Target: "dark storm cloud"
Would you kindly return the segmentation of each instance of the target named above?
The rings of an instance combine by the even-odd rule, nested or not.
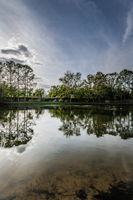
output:
[[[20,55],[24,55],[26,57],[31,57],[31,54],[27,47],[24,45],[18,45],[18,46],[15,50],[14,48],[10,49],[12,48],[8,49],[1,49],[1,53],[4,54],[8,54],[17,56]]]

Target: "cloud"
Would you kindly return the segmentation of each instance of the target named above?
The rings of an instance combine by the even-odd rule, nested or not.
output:
[[[17,59],[15,58],[10,58],[0,57],[0,61],[3,62],[10,61],[14,61],[16,63],[24,64],[24,60]]]
[[[35,65],[41,65],[43,64],[39,62],[35,62]]]
[[[21,53],[17,50],[11,49],[1,49],[1,53],[4,54],[8,54],[19,55]]]
[[[133,4],[131,8],[128,12],[126,22],[126,27],[123,37],[123,43],[125,43],[128,39],[131,35],[132,37],[133,31]]]
[[[27,47],[23,45],[17,45],[19,46],[15,49],[1,49],[1,53],[3,54],[18,55],[23,55],[27,57],[31,57],[31,54]]]
[[[40,76],[36,76],[35,79],[35,80],[37,83],[37,87],[43,88],[47,90],[50,89],[51,85],[50,85],[48,80],[45,78]]]
[[[23,45],[19,45],[18,47],[18,51],[22,54],[23,54],[27,57],[30,57],[31,55],[31,54],[27,47]]]
[[[89,73],[94,73],[99,70],[109,72],[121,70],[123,66],[127,65],[132,67],[132,41],[130,44],[125,41],[129,40],[133,30],[133,8],[131,7],[124,22],[122,17],[122,24],[117,22],[117,16],[110,6],[107,9],[100,7],[97,0],[56,0],[56,4],[51,0],[42,1],[38,4],[37,0],[12,0],[10,1],[0,0],[0,5],[1,9],[0,16],[0,40],[1,50],[0,55],[1,59],[10,60],[16,60],[16,62],[25,63],[32,66],[36,75],[42,77],[46,77],[39,80],[41,88],[43,85],[45,88],[57,83],[59,77],[63,75],[66,70],[75,71],[73,72],[80,71],[85,76]],[[110,2],[121,1],[125,7],[128,0],[113,0]],[[120,16],[125,16],[128,8],[120,13]],[[125,31],[123,35],[123,27],[126,21]],[[115,23],[120,32],[114,28]],[[101,4],[106,1],[102,1]],[[120,28],[122,27],[122,33]]]
[[[36,51],[30,48],[23,44],[19,44],[19,42],[16,46],[16,39],[15,41],[13,37],[12,40],[11,38],[7,45],[8,47],[6,48],[2,48],[0,52],[0,59],[3,61],[13,61],[17,63],[17,62],[23,64],[31,65],[33,67],[39,65],[40,62],[37,60],[37,56]]]

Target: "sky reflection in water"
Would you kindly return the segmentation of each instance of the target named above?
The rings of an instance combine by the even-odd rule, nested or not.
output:
[[[111,199],[108,194],[110,187],[116,187],[118,191],[112,188],[111,192],[115,192],[117,197],[113,196],[113,199],[118,199],[118,195],[122,194],[121,199],[125,198],[124,193],[127,199],[132,199],[133,194],[131,190],[133,179],[133,160],[132,156],[133,152],[133,108],[114,108],[84,107],[58,107],[33,110],[0,110],[0,142],[1,146],[0,151],[0,199],[53,199],[60,199],[64,200],[79,199],[100,199],[102,194],[102,199]],[[122,183],[127,190],[123,192]]]

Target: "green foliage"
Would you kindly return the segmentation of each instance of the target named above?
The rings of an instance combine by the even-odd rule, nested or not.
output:
[[[0,97],[12,97],[29,96],[33,96],[34,90],[34,78],[35,76],[31,67],[27,65],[23,65],[19,63],[16,63],[12,61],[9,62],[1,63],[0,64]],[[44,92],[43,89],[38,89],[38,91],[36,91],[37,95],[41,97]]]
[[[33,94],[33,96],[38,97],[43,97],[45,93],[44,89],[40,88],[38,90],[37,88]]]
[[[61,84],[56,86],[52,86],[49,92],[49,97],[63,98],[70,99],[85,99],[89,101],[113,100],[123,100],[133,98],[133,71],[132,71],[125,69],[118,73],[114,72],[114,73],[105,74],[101,72],[97,72],[97,73],[93,75],[89,74],[85,80],[81,80],[81,73],[75,73],[75,74],[68,71],[65,73],[63,77],[58,80],[62,83]]]

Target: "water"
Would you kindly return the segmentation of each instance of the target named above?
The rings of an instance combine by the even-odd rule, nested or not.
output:
[[[124,108],[108,107],[76,106],[71,107],[67,106],[65,107],[55,107],[39,108],[35,110],[1,110],[0,113],[0,200],[82,200],[86,199],[95,200],[126,200],[133,199],[133,107]]]

